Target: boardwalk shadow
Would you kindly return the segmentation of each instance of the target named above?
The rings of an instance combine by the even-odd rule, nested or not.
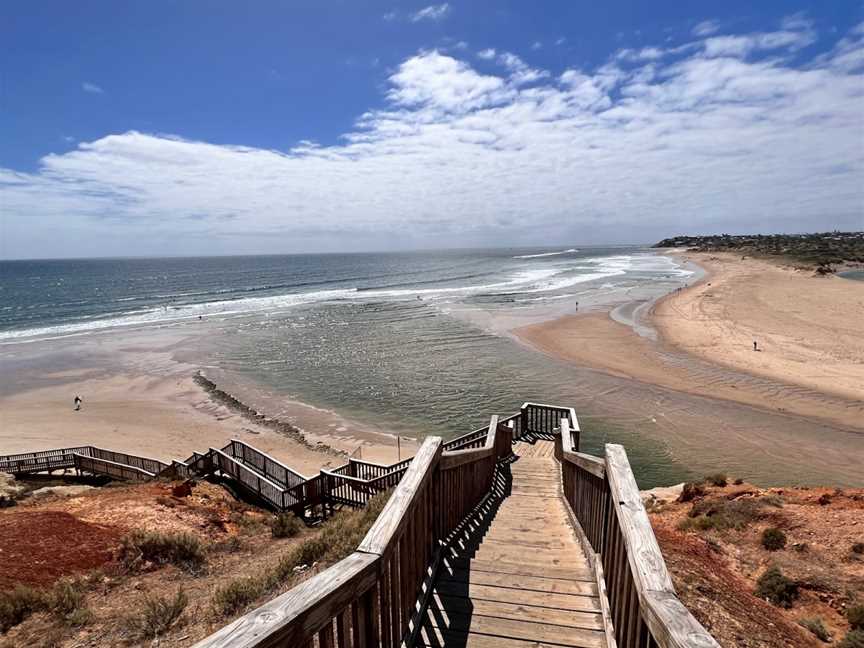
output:
[[[462,648],[466,646],[473,613],[473,605],[469,595],[471,560],[489,529],[503,501],[510,495],[512,487],[511,463],[518,460],[518,456],[512,455],[509,459],[501,463],[495,477],[491,494],[462,524],[448,544],[442,550],[442,560],[420,631],[416,645],[434,648]]]

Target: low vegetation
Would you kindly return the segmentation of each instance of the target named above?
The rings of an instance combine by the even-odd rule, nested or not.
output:
[[[92,614],[85,601],[86,583],[77,579],[60,579],[51,589],[39,589],[23,585],[19,585],[5,592],[0,592],[0,632],[4,633],[36,612],[47,612],[52,614],[56,619],[69,626],[84,626],[91,618]]]
[[[290,513],[282,513],[275,515],[271,522],[271,533],[274,538],[290,538],[296,536],[303,528],[303,524],[294,514]]]
[[[212,610],[216,616],[222,617],[241,611],[258,599],[288,582],[297,572],[313,566],[318,562],[329,563],[336,562],[353,552],[375,520],[389,497],[389,492],[374,497],[365,508],[359,511],[341,512],[324,524],[320,533],[301,542],[286,553],[275,563],[255,574],[230,581],[216,590],[212,599]]]
[[[857,604],[848,608],[846,612],[846,617],[850,625],[853,630],[864,630],[864,604]]]
[[[717,473],[706,476],[705,481],[716,487],[725,487],[727,484],[727,477],[725,473]]]
[[[827,232],[810,234],[740,235],[681,236],[662,240],[655,247],[685,247],[706,252],[732,252],[751,255],[784,257],[813,266],[825,268],[824,272],[831,272],[830,266],[845,263],[864,263],[864,232]]]
[[[837,646],[839,648],[864,648],[864,630],[851,630]]]
[[[763,517],[763,507],[768,506],[775,506],[782,505],[781,501],[768,497],[748,498],[730,501],[724,498],[707,498],[695,500],[687,516],[679,525],[679,529],[686,531],[694,530],[701,531],[712,530],[723,531],[731,529],[742,530],[755,521]]]
[[[129,569],[140,569],[149,563],[158,565],[173,564],[188,571],[193,571],[201,567],[206,559],[205,549],[201,540],[196,536],[190,533],[166,533],[150,531],[134,531],[123,538],[119,556],[120,562]]]
[[[157,639],[175,626],[180,624],[184,612],[188,604],[189,598],[182,588],[172,595],[162,596],[145,595],[139,607],[141,611],[138,615],[129,618],[129,624],[136,636],[142,639]]]
[[[762,546],[769,551],[778,551],[785,548],[787,541],[786,534],[781,530],[775,527],[771,527],[764,530],[761,537]]]
[[[797,583],[783,575],[779,567],[773,566],[764,572],[757,582],[757,587],[755,593],[758,597],[766,600],[775,605],[785,608],[791,607],[794,602],[798,597],[799,593]]]
[[[825,626],[821,618],[809,618],[801,619],[798,623],[809,631],[820,640],[826,643],[830,643],[833,638]]]

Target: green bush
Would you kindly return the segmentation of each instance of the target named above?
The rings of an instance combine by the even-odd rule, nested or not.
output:
[[[60,579],[47,595],[46,602],[47,608],[69,625],[78,626],[86,624],[93,615],[85,603],[85,584],[79,580]]]
[[[729,501],[724,498],[714,499],[701,499],[693,503],[686,519],[679,524],[680,530],[707,530],[711,529],[721,531],[732,529],[744,529],[752,522],[762,517],[761,509],[764,503],[761,499],[744,499]]]
[[[9,590],[0,592],[0,632],[4,633],[14,626],[20,623],[33,613],[45,608],[46,603],[44,594],[38,590],[24,585],[18,585]]]
[[[178,623],[188,603],[188,597],[182,588],[173,595],[164,597],[145,595],[140,606],[141,614],[130,618],[130,624],[135,634],[142,639],[156,639],[165,633]]]
[[[725,487],[728,482],[726,473],[716,473],[706,476],[705,480],[712,485],[716,487]]]
[[[781,530],[774,527],[764,529],[761,539],[762,546],[769,551],[778,551],[785,548],[787,540],[785,533]]]
[[[817,618],[805,618],[798,621],[799,625],[805,628],[822,641],[826,643],[830,643],[832,638],[821,618],[815,617]]]
[[[271,533],[274,538],[294,537],[302,530],[303,526],[302,522],[292,513],[281,513],[273,518],[271,524]]]
[[[375,496],[363,510],[341,512],[326,522],[319,533],[300,542],[273,564],[254,575],[233,580],[216,590],[211,601],[213,612],[218,616],[227,616],[242,610],[259,598],[278,587],[293,577],[297,568],[305,565],[310,567],[317,562],[331,563],[342,559],[354,551],[378,516],[389,498],[389,492]]]
[[[790,608],[792,604],[798,597],[798,587],[797,583],[783,575],[779,568],[775,566],[765,571],[758,580],[755,594],[760,598],[767,600],[775,605],[786,608]]]
[[[206,560],[204,545],[198,537],[189,533],[168,533],[145,531],[134,531],[122,539],[119,559],[128,568],[136,568],[145,562],[149,562],[160,565],[170,563],[191,571],[200,567]]]
[[[864,604],[858,604],[850,607],[846,610],[846,617],[852,629],[859,630],[864,630]]]
[[[702,497],[705,493],[704,489],[700,483],[694,482],[688,482],[684,484],[681,494],[679,496],[678,501],[684,503]]]
[[[851,630],[839,644],[837,644],[837,648],[864,648],[864,630]]]
[[[251,576],[233,580],[223,586],[216,588],[211,604],[216,615],[225,616],[233,614],[243,609],[262,595],[267,591],[267,579],[259,576]]]

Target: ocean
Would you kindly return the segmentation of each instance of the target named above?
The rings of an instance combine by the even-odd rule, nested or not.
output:
[[[442,310],[452,305],[517,308],[564,300],[592,302],[614,292],[663,279],[679,279],[692,274],[667,257],[654,255],[640,248],[594,248],[553,250],[479,250],[378,254],[345,254],[182,258],[0,261],[0,343],[37,337],[86,334],[105,329],[154,325],[215,318],[221,321],[242,316],[275,314],[331,305],[422,303]]]
[[[301,401],[382,428],[417,437],[435,434],[452,437],[483,424],[491,413],[510,413],[527,399],[576,405],[585,431],[583,449],[600,453],[606,441],[624,442],[643,483],[665,483],[688,475],[665,446],[640,429],[651,418],[637,410],[647,395],[627,393],[638,388],[614,378],[549,358],[516,342],[508,333],[512,327],[601,306],[626,306],[626,312],[695,278],[695,269],[640,247],[563,247],[559,248],[471,250],[379,254],[345,254],[191,258],[22,261],[0,262],[0,348],[7,350],[38,340],[76,341],[110,333],[171,327],[196,332],[194,346],[183,348],[184,359],[261,388],[269,396],[265,411],[274,416],[290,416],[290,402]]]

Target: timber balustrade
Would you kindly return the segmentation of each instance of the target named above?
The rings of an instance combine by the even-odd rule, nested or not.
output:
[[[606,444],[604,459],[577,452],[569,418],[562,419],[560,426],[561,433],[556,440],[556,456],[561,461],[563,494],[578,523],[577,532],[585,538],[593,551],[605,584],[609,606],[608,612],[618,648],[644,647],[679,648],[720,648],[718,644],[678,599],[644,506],[624,448],[616,444]]]
[[[444,453],[440,437],[427,438],[409,465],[377,520],[353,554],[254,611],[242,617],[196,645],[200,648],[268,646],[370,647],[377,646],[396,648],[404,642],[410,643],[422,609],[418,604],[434,577],[441,550],[450,535],[468,513],[478,506],[489,493],[499,462],[510,456],[512,449],[512,428],[498,423],[498,416],[493,416],[481,447]]]
[[[363,507],[375,494],[394,488],[388,503],[355,553],[198,643],[198,648],[287,646],[333,648],[411,645],[444,548],[469,515],[491,494],[496,474],[511,455],[512,443],[555,440],[555,456],[561,464],[562,494],[572,513],[574,526],[597,575],[609,648],[718,648],[718,644],[679,601],[645,510],[624,448],[608,443],[602,458],[579,452],[580,430],[573,408],[525,402],[519,412],[501,419],[493,415],[489,425],[446,442],[437,437],[427,437],[415,457],[389,466],[353,459],[344,465],[307,478],[247,444],[234,440],[221,450],[213,448],[170,464],[87,446],[0,457],[0,471],[18,474],[72,468],[122,479],[142,480],[158,476],[190,477],[217,472],[256,494],[276,510],[294,510],[299,516],[317,507],[325,517],[336,506]]]

